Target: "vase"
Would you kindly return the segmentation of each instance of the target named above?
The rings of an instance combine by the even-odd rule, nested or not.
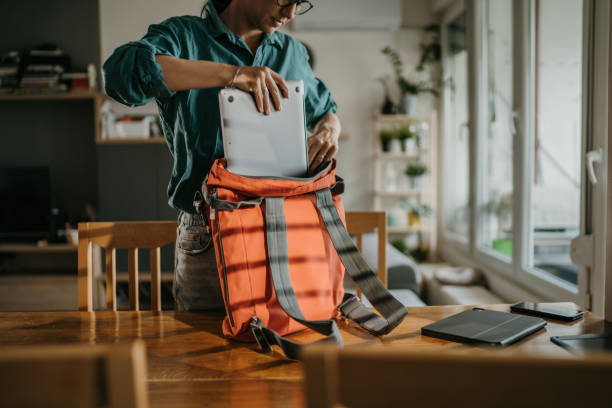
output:
[[[402,152],[409,154],[413,154],[416,153],[416,142],[414,138],[410,138],[402,140]]]
[[[419,228],[420,226],[420,216],[416,214],[412,211],[409,211],[408,214],[408,222],[410,227],[415,228]]]
[[[384,169],[383,176],[383,187],[384,191],[392,192],[397,191],[397,173],[392,163],[387,163]]]
[[[381,147],[383,152],[389,152],[390,150],[391,145],[391,141],[387,140],[381,140]]]
[[[395,139],[391,141],[390,150],[391,153],[401,153],[401,149],[402,150],[400,141],[397,139]]]
[[[393,103],[393,102],[389,96],[386,96],[381,111],[382,114],[396,114],[397,112],[397,107],[395,103]]]
[[[403,114],[410,115],[414,115],[416,107],[417,97],[417,95],[413,94],[405,93],[402,97],[401,109]]]
[[[423,176],[411,176],[410,179],[411,188],[415,190],[417,190],[421,189],[423,181],[422,183]]]
[[[398,207],[394,207],[391,211],[388,212],[388,217],[392,217],[393,221],[393,225],[391,226],[398,227],[406,227],[408,223],[406,211],[403,209]]]

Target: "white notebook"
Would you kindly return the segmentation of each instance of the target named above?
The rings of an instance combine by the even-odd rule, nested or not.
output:
[[[303,80],[287,81],[289,92],[289,99],[281,98],[281,111],[277,111],[271,103],[270,116],[258,112],[252,94],[233,88],[225,88],[219,91],[219,100],[224,151],[228,170],[239,175],[259,177],[306,177],[308,169],[306,130],[304,112],[304,97]]]

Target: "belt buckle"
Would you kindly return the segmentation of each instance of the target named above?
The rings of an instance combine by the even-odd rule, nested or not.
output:
[[[262,322],[256,315],[251,318],[250,326],[254,337],[261,350],[262,353],[267,354],[271,353],[272,349],[262,329],[264,327]]]

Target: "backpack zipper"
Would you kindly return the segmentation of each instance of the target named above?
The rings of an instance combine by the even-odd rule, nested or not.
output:
[[[221,258],[224,290],[225,303],[226,307],[226,312],[229,318],[232,327],[236,327],[234,321],[230,306],[229,294],[228,289],[227,274],[225,261],[222,242],[221,232],[219,219],[221,215],[217,213],[215,217],[217,226],[218,236],[218,240],[219,254]],[[213,196],[216,200],[217,196],[217,191],[216,187],[213,191]],[[211,209],[211,215],[213,210],[215,209]]]

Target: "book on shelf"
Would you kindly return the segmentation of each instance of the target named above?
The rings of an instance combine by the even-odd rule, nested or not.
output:
[[[90,90],[90,82],[88,73],[79,72],[63,73],[60,79],[69,86],[71,91],[76,92],[82,92]]]
[[[32,83],[36,82],[53,81],[59,81],[59,77],[56,73],[52,75],[26,75],[22,76],[21,83]]]
[[[15,89],[13,93],[16,95],[41,95],[56,94],[65,93],[69,90],[66,84],[59,84],[53,86],[35,87],[31,87],[19,88]]]
[[[5,75],[0,75],[0,88],[7,88],[12,89],[18,86],[19,82],[19,78],[17,76],[9,75],[3,76]]]
[[[24,71],[27,73],[56,73],[60,74],[64,72],[65,68],[62,64],[30,64],[25,67]]]
[[[12,92],[13,89],[19,85],[19,71],[20,57],[18,51],[11,51],[4,54],[0,57],[0,94],[6,94]]]
[[[28,54],[32,56],[47,57],[57,56],[61,56],[64,55],[64,51],[58,48],[53,48],[55,49],[32,49],[28,51]]]
[[[33,72],[41,73],[41,72],[58,74],[70,70],[70,57],[63,50],[51,45],[46,45],[33,49],[27,50],[23,55],[23,61],[24,73]]]
[[[18,75],[19,70],[19,66],[15,64],[0,64],[0,76],[14,76]]]

